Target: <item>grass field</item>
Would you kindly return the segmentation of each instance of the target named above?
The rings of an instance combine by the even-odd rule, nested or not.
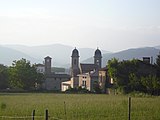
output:
[[[44,117],[45,110],[48,109],[49,111],[49,116],[50,116],[49,120],[56,120],[61,119],[66,120],[127,120],[128,118],[128,98],[127,96],[117,95],[115,96],[111,95],[107,95],[85,94],[69,94],[37,93],[32,93],[6,94],[2,93],[4,94],[0,94],[0,116],[4,116],[0,118],[0,120],[13,120],[13,118],[11,117],[25,117],[30,116],[33,110],[35,109],[36,119],[34,120],[44,120],[43,115]],[[133,97],[132,100],[131,116],[131,120],[160,120],[160,97]],[[31,118],[24,118],[21,120],[31,120]],[[15,118],[14,120],[20,120],[20,118]],[[66,116],[65,113],[65,104],[66,106]]]

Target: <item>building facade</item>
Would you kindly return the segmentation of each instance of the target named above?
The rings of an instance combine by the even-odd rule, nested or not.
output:
[[[70,78],[70,75],[66,74],[57,74],[51,71],[52,65],[51,67],[52,62],[52,58],[48,56],[44,58],[44,62],[45,60],[44,64],[38,64],[36,65],[37,69],[37,72],[42,73],[46,74],[45,75],[45,79],[44,82],[42,86],[43,86],[43,89],[48,90],[61,91],[61,83],[66,81],[70,80],[71,76]]]
[[[66,74],[59,74],[52,72],[52,58],[48,56],[44,58],[44,64],[37,64],[37,72],[39,72],[45,74],[45,79],[43,84],[43,88],[46,90],[65,91],[70,88],[77,88],[79,87],[84,88],[92,92],[94,92],[94,89],[98,84],[104,92],[105,91],[106,83],[105,83],[107,79],[106,76],[106,70],[102,69],[102,56],[101,51],[97,48],[94,53],[94,59],[93,63],[88,64],[79,62],[80,56],[79,57],[79,52],[76,48],[72,51],[71,58],[71,70],[70,75]]]
[[[97,85],[99,81],[99,77],[98,72],[100,68],[101,70],[102,62],[102,58],[101,51],[97,48],[94,54],[94,62],[90,64],[79,63],[79,52],[76,48],[72,51],[71,60],[71,77],[70,82],[67,83],[70,83],[70,87],[75,88],[80,87],[85,88],[90,91],[94,91],[94,87],[96,83]],[[69,84],[66,84],[64,81],[64,85],[62,82],[62,87],[65,88],[67,88],[68,85],[69,87]],[[64,87],[65,85],[66,87]]]

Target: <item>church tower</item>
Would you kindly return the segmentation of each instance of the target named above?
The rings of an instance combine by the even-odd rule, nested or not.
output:
[[[72,52],[71,60],[72,58],[71,63],[71,76],[73,77],[77,76],[80,72],[79,65],[79,53],[77,49],[75,48]]]
[[[52,58],[48,56],[44,58],[45,60],[45,74],[48,74],[46,75],[51,74],[51,60]]]
[[[102,67],[102,58],[101,51],[97,48],[96,52],[95,50],[94,60],[94,64],[99,66],[97,67],[100,68]]]

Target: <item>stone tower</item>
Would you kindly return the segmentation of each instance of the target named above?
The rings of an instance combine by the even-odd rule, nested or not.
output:
[[[79,65],[79,53],[77,49],[76,48],[72,51],[71,62],[71,76],[73,77],[77,76],[80,72]]]
[[[51,60],[52,58],[48,56],[44,58],[45,60],[45,74],[48,74],[46,75],[51,74]]]
[[[101,51],[97,48],[96,52],[95,50],[94,59],[94,64],[99,66],[97,67],[100,68],[101,68],[102,64],[102,58]]]

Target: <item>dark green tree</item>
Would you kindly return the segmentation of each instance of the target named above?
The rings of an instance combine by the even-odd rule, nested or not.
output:
[[[156,63],[157,71],[157,75],[160,79],[160,51],[158,55],[157,54]]]
[[[158,95],[159,93],[158,92],[160,89],[160,82],[157,76],[155,75],[148,75],[150,76],[141,77],[142,84],[145,86],[147,92],[153,95]]]
[[[156,64],[160,69],[160,51],[159,54],[157,56],[156,60]]]
[[[94,92],[100,94],[98,93],[102,93],[102,89],[100,87],[98,82],[96,81],[94,81],[93,86],[93,88]]]
[[[114,83],[116,87],[117,88],[121,91],[119,92],[129,93],[135,91],[145,92],[151,94],[157,94],[159,90],[160,87],[159,82],[160,79],[157,77],[156,72],[156,68],[154,65],[148,64],[143,63],[143,61],[137,60],[136,59],[123,61],[118,62],[118,60],[116,60],[115,58],[109,61],[108,62],[108,70],[110,77],[112,77],[113,78],[115,83]],[[157,65],[158,67],[158,62]]]
[[[37,84],[41,83],[41,81],[43,77],[43,75],[36,72],[36,70],[35,66],[30,64],[30,62],[25,59],[21,58],[23,59],[17,61],[13,61],[13,63],[11,67],[9,69],[9,77],[10,75],[9,79],[10,85],[12,88],[19,88],[27,90],[34,89]]]
[[[131,84],[130,78],[134,78],[132,79],[136,80],[134,76],[137,76],[135,75],[137,74],[136,71],[137,73],[138,60],[132,59],[134,60],[120,61],[120,62],[116,59],[114,58],[108,61],[108,70],[110,77],[112,77],[114,80],[114,86],[115,88],[119,88],[120,91],[123,92],[127,93],[128,92],[132,91],[132,88],[134,91],[134,86],[137,86],[132,82]],[[133,74],[134,72],[134,75]]]
[[[118,63],[119,65],[118,59],[114,58],[113,57],[110,61],[109,59],[107,64],[109,76],[115,79],[116,79],[117,75]]]
[[[8,68],[5,66],[1,64],[0,65],[0,89],[6,89],[8,86]]]
[[[140,79],[139,79],[137,75],[134,74],[136,73],[131,73],[129,76],[129,84],[128,85],[130,89],[130,91],[143,91],[144,89],[144,85],[143,87]]]

